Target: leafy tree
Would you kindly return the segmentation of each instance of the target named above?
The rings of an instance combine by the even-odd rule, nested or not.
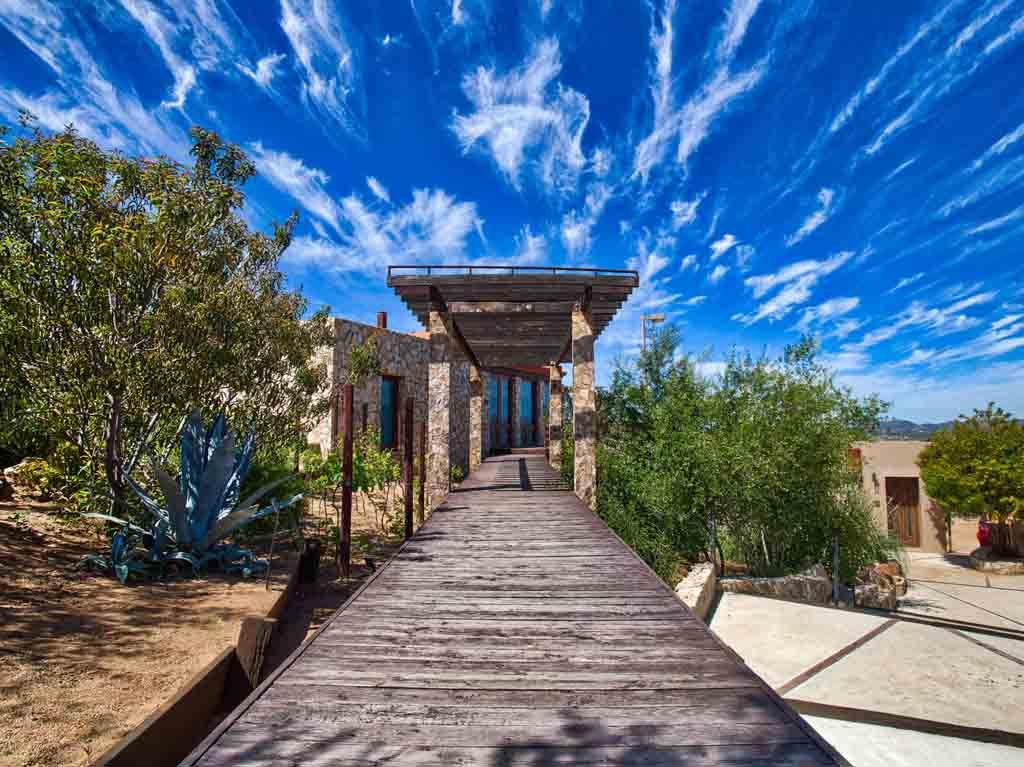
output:
[[[326,370],[313,353],[331,340],[325,309],[303,322],[308,306],[300,293],[287,291],[278,264],[290,241],[295,215],[268,236],[251,230],[242,218],[243,184],[254,175],[254,166],[239,149],[202,128],[192,129],[194,166],[186,168],[165,158],[134,158],[104,151],[71,129],[46,136],[25,120],[17,138],[0,127],[0,357],[1,383],[18,388],[20,423],[45,425],[46,433],[72,441],[94,473],[103,475],[116,502],[126,502],[126,479],[144,450],[170,448],[183,417],[197,406],[224,412],[245,429],[256,430],[263,450],[293,443],[326,408]]]
[[[609,388],[600,394],[598,511],[665,579],[670,579],[680,561],[703,554],[709,557],[712,522],[731,545],[733,554],[761,574],[789,573],[815,562],[831,563],[832,538],[840,539],[842,575],[850,578],[859,566],[885,555],[891,547],[885,536],[874,528],[847,459],[850,443],[869,436],[885,407],[877,398],[859,399],[835,383],[831,372],[817,361],[815,344],[809,339],[787,349],[782,359],[731,356],[721,377],[710,380],[698,374],[697,359],[677,354],[678,332],[670,326],[659,332],[634,366],[618,365]]]
[[[951,429],[935,433],[930,443],[919,455],[918,461],[929,496],[947,513],[969,518],[984,517],[996,521],[993,547],[999,554],[1011,556],[1016,554],[1012,532],[1013,522],[1024,510],[1024,425],[1012,418],[1010,414],[990,403],[985,410],[975,410],[974,415],[957,419]]]

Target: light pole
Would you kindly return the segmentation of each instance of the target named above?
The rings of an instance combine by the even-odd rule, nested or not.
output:
[[[665,319],[665,314],[655,314],[651,315],[642,315],[641,319],[642,323],[641,336],[642,334],[642,350],[646,352],[646,330],[648,322],[655,324],[663,322]]]

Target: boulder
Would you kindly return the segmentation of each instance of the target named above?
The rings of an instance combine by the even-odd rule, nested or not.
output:
[[[855,606],[892,610],[898,609],[898,597],[894,589],[885,589],[874,583],[870,583],[857,586],[855,590]]]
[[[3,470],[3,483],[9,488],[7,492],[12,500],[45,500],[47,496],[46,492],[37,487],[27,479],[28,467],[29,462],[38,462],[39,459],[27,458],[13,466],[8,467]]]
[[[689,607],[696,617],[706,621],[707,615],[713,601],[716,590],[717,573],[714,564],[707,562],[695,565],[684,579],[676,586],[675,591],[679,598]]]

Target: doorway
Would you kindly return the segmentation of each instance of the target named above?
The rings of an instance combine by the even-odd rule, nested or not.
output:
[[[916,547],[920,546],[920,504],[919,477],[885,477],[885,495],[887,503],[888,531],[904,546]]]

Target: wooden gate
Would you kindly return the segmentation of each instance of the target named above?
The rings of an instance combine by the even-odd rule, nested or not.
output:
[[[885,477],[885,488],[887,503],[889,533],[898,538],[901,544],[913,547],[920,546],[920,506],[919,477]]]

